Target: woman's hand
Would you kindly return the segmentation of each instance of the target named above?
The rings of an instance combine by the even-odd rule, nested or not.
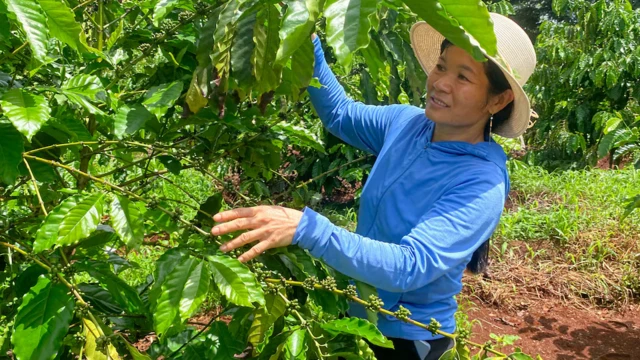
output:
[[[240,230],[251,230],[224,244],[220,248],[224,253],[250,243],[259,242],[237,259],[243,262],[249,261],[270,248],[284,247],[291,244],[297,227],[303,215],[301,211],[277,206],[258,206],[249,208],[240,208],[219,213],[212,217],[214,221],[224,223],[213,227],[211,231],[212,235],[217,236]]]

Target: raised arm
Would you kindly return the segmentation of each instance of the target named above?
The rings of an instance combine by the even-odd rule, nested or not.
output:
[[[458,185],[442,197],[416,227],[397,244],[387,243],[353,233],[334,225],[326,218],[306,208],[293,239],[293,243],[309,250],[313,256],[323,259],[327,264],[346,275],[390,292],[404,292],[421,288],[441,276],[450,269],[460,265],[471,258],[473,252],[485,241],[489,238],[497,225],[504,204],[505,192],[504,183],[497,183],[486,178],[486,173]]]
[[[328,128],[330,132],[344,141],[358,148],[376,155],[381,151],[386,136],[393,125],[399,126],[402,121],[422,112],[419,108],[406,105],[375,106],[363,104],[355,101],[348,97],[326,62],[319,37],[313,39],[315,51],[315,58],[314,77],[318,78],[322,88],[309,87],[308,91],[313,105],[324,125]]]

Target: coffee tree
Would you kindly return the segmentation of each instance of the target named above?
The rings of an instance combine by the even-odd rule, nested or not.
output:
[[[231,359],[236,353],[257,359],[298,358],[374,358],[369,345],[393,346],[369,320],[342,317],[350,300],[369,308],[374,323],[377,311],[457,340],[445,358],[471,359],[470,347],[480,349],[472,358],[507,357],[487,344],[475,344],[464,329],[455,335],[441,332],[436,321],[426,325],[412,320],[407,309],[387,310],[369,285],[353,283],[296,247],[274,250],[246,265],[217,249],[227,239],[209,236],[213,215],[222,208],[263,203],[307,203],[316,195],[314,182],[327,180],[330,173],[361,179],[368,158],[339,143],[327,149],[322,131],[309,106],[305,88],[320,85],[313,78],[313,48],[309,36],[316,31],[323,39],[340,80],[354,97],[372,103],[420,103],[425,80],[408,42],[408,28],[421,17],[481,60],[478,44],[494,55],[496,44],[486,7],[475,1],[384,1],[311,0],[271,1],[243,0],[208,1],[2,0],[0,4],[0,278],[0,350],[15,359],[87,358],[92,359],[148,358]],[[127,253],[149,247],[160,250],[153,274],[135,287],[123,280],[121,272],[136,265],[124,259]],[[221,311],[199,330],[189,325],[189,319],[203,310],[208,298],[219,298]],[[132,345],[152,333],[159,339],[145,354]],[[212,193],[197,192],[186,184],[193,178],[204,178]],[[220,319],[227,315],[233,317],[228,325]],[[513,358],[530,358],[518,351]],[[292,154],[304,154],[291,162]],[[173,196],[163,195],[171,187]]]

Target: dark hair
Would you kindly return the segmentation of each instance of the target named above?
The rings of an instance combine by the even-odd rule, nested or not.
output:
[[[498,65],[491,61],[487,61],[483,63],[484,65],[485,73],[489,82],[489,93],[492,95],[498,95],[511,88],[510,84]],[[514,105],[513,101],[512,101],[500,111],[498,113],[494,114],[492,127],[494,132],[501,127],[511,115]],[[442,54],[449,46],[453,45],[447,38],[441,43],[440,54]],[[489,123],[487,123],[486,130],[489,131]]]
[[[498,95],[511,88],[510,84],[501,70],[498,65],[491,61],[486,61],[484,64],[485,73],[489,82],[489,93],[493,95]],[[484,273],[488,267],[489,261],[490,239],[488,239],[481,244],[479,248],[475,250],[470,261],[467,265],[467,270],[474,274]],[[493,130],[499,129],[511,115],[514,104],[512,101],[500,111],[493,116]],[[440,53],[442,54],[452,43],[446,39],[441,43]],[[489,123],[487,123],[486,131],[489,132]]]

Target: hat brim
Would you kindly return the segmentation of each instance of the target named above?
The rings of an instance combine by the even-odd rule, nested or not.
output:
[[[486,55],[487,58],[498,66],[505,76],[509,83],[514,94],[514,106],[510,117],[494,133],[507,138],[515,138],[523,134],[528,129],[531,112],[530,102],[522,87],[509,70],[493,57]],[[428,75],[436,65],[440,56],[440,48],[442,43],[445,38],[436,30],[425,22],[418,22],[412,26],[410,33],[411,45],[414,51],[415,55],[424,71]]]

